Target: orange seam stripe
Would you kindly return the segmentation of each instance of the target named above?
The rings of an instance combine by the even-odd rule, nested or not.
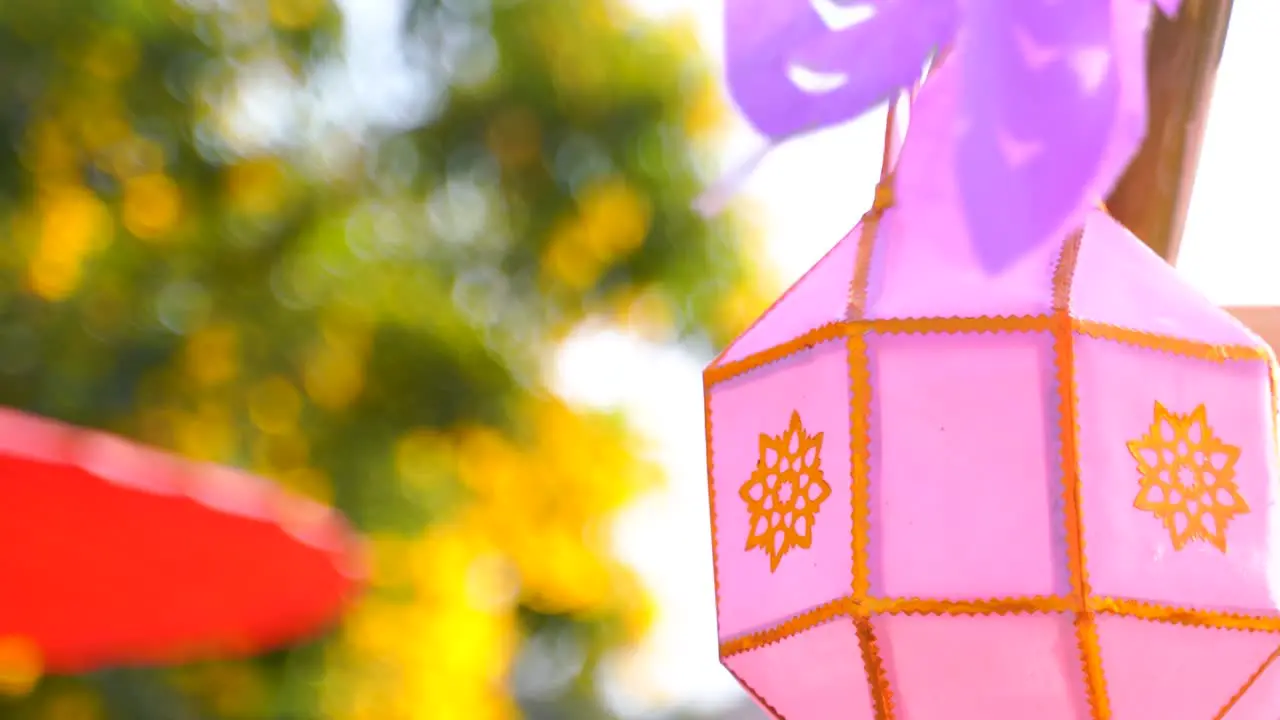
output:
[[[1109,720],[1112,716],[1104,671],[1101,664],[1101,654],[1094,615],[1087,613],[1076,614],[1074,622],[1078,644],[1081,651],[1081,662],[1084,675],[1087,698],[1094,720]]]
[[[893,696],[875,634],[870,618],[862,617],[854,620],[860,648],[870,688],[874,713],[877,720],[891,720],[895,715]]]
[[[894,201],[893,176],[883,177],[876,188],[872,207],[862,218],[859,242],[848,294],[845,316],[848,320],[859,319],[865,311],[868,283],[875,242],[878,238],[879,225],[884,212],[892,206]]]
[[[1280,613],[1266,613],[1254,614],[1195,609],[1187,607],[1171,606],[1130,599],[1097,596],[1089,598],[1090,611],[1158,622],[1219,629],[1280,633]]]
[[[856,603],[849,597],[842,597],[790,618],[775,626],[720,642],[720,656],[726,657],[754,650],[777,643],[837,618],[844,617],[853,617],[857,611]]]
[[[846,322],[847,339],[846,346],[850,380],[851,500],[852,600],[856,608],[869,592],[868,550],[870,527],[869,475],[871,387],[865,323]],[[846,321],[860,321],[866,309],[867,286],[883,213],[893,203],[892,178],[884,178],[878,186],[872,210],[864,216],[863,227],[846,308]],[[864,617],[854,621],[876,720],[894,720],[892,696],[873,628]]]
[[[949,334],[966,333],[1014,333],[1047,332],[1052,329],[1052,315],[1032,315],[1024,316],[935,317],[923,318],[880,319],[862,321],[870,332],[882,334],[918,334],[941,333]]]
[[[724,382],[766,365],[783,360],[789,356],[814,347],[822,343],[843,337],[846,333],[846,324],[841,322],[833,322],[818,327],[790,340],[731,362],[721,365],[708,367],[704,372],[707,384],[712,385]]]
[[[737,654],[773,644],[840,617],[858,618],[879,615],[927,615],[954,616],[1067,613],[1078,610],[1076,599],[1069,595],[1051,596],[1021,596],[964,600],[909,598],[867,598],[859,604],[850,596],[836,599],[763,630],[723,641],[719,646],[722,657]],[[1088,613],[1095,612],[1158,622],[1174,623],[1197,627],[1272,633],[1280,634],[1280,613],[1260,614],[1229,613],[1155,604],[1142,601],[1105,597],[1094,597],[1089,600]]]
[[[727,363],[710,366],[703,372],[707,382],[712,385],[724,382],[769,364],[776,362],[825,342],[867,331],[886,334],[964,333],[1016,333],[1051,330],[1051,316],[1025,316],[1011,317],[993,316],[969,318],[924,318],[861,320],[827,323],[777,345]]]
[[[720,586],[719,573],[718,533],[713,462],[711,405],[710,382],[704,376],[704,420],[706,435],[706,456],[708,495],[710,514],[711,548],[713,559],[713,572],[714,594],[716,605],[717,630],[719,630]]]
[[[1081,512],[1081,491],[1076,444],[1077,416],[1074,365],[1074,330],[1077,326],[1069,312],[1070,294],[1083,234],[1083,228],[1065,240],[1055,268],[1051,300],[1054,314],[1053,349],[1059,404],[1059,434],[1064,512],[1063,520],[1067,547],[1067,562],[1071,588],[1071,596],[1076,614],[1073,622],[1088,703],[1094,720],[1105,720],[1111,713],[1094,622],[1086,601],[1090,596]]]
[[[851,553],[852,559],[851,590],[854,601],[859,602],[869,594],[869,574],[870,496],[870,446],[869,429],[871,406],[871,387],[868,352],[865,336],[858,332],[847,338],[847,354],[850,377],[851,481]]]
[[[1065,313],[1060,313],[1053,336],[1059,404],[1059,430],[1062,492],[1064,507],[1068,570],[1070,577],[1072,597],[1076,599],[1078,611],[1086,611],[1085,600],[1089,593],[1085,565],[1080,510],[1080,492],[1075,438],[1076,422],[1074,363],[1070,319]]]
[[[1266,347],[1243,345],[1217,345],[1121,327],[1105,323],[1075,319],[1073,324],[1077,332],[1092,338],[1106,340],[1191,358],[1216,362],[1247,360],[1268,360],[1270,355]]]
[[[784,342],[735,361],[708,367],[703,374],[711,385],[721,383],[815,346],[857,332],[868,331],[885,334],[970,333],[1019,333],[1052,331],[1056,325],[1052,315],[1025,316],[943,317],[839,321],[827,323]],[[1084,336],[1211,362],[1273,360],[1267,348],[1242,345],[1217,345],[1128,329],[1104,323],[1071,318],[1070,323],[1072,329]]]
[[[1083,227],[1067,238],[1061,250],[1054,273],[1052,292],[1052,310],[1060,312],[1069,312],[1070,294],[1083,237]]]
[[[918,598],[867,598],[861,605],[868,614],[948,615],[954,616],[1025,614],[1041,614],[1067,612],[1074,609],[1073,599],[1065,596],[1029,596],[1023,597],[992,598],[969,600],[941,600]]]

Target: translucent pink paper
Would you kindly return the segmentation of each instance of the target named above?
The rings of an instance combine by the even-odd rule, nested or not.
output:
[[[1280,714],[1280,614],[1277,602],[1277,470],[1275,360],[1264,342],[1207,300],[1099,207],[1087,213],[1082,227],[992,275],[965,235],[954,173],[928,140],[956,91],[946,67],[922,91],[914,122],[895,177],[900,204],[874,211],[706,369],[706,411],[720,650],[724,664],[773,716],[790,720],[1086,720],[1275,720]]]

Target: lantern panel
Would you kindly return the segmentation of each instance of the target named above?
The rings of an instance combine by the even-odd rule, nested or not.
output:
[[[890,334],[871,332],[867,336],[872,391],[870,465],[870,523],[871,592],[873,596],[965,599],[1066,594],[1070,588],[1062,504],[1060,448],[1056,410],[1052,336],[1046,332]]]
[[[1085,720],[1089,716],[1072,618],[1068,613],[1011,615],[881,615],[873,619],[889,683],[893,690],[897,720],[954,720],[958,718],[1023,718],[1039,720]]]
[[[980,317],[1045,315],[1052,311],[1052,286],[1057,249],[1051,245],[1031,251],[1020,261],[994,276],[976,259],[965,229],[967,221],[950,206],[941,204],[914,212],[900,206],[887,210],[880,225],[868,276],[867,306],[863,317],[869,320],[940,317]],[[952,175],[940,168],[931,179],[941,182],[952,182]]]
[[[1206,299],[1180,276],[1174,268],[1105,213],[1093,213],[1086,225],[1087,242],[1081,243],[1073,277],[1070,300],[1071,315],[1080,320],[1103,323],[1122,328],[1214,345],[1243,345],[1263,349],[1266,344],[1226,312]]]
[[[709,413],[720,629],[722,637],[759,629],[800,611],[848,595],[852,583],[849,378],[845,342],[832,340],[710,388]]]
[[[1082,519],[1087,572],[1094,594],[1210,609],[1273,611],[1277,605],[1267,579],[1277,467],[1269,363],[1262,359],[1216,362],[1134,347],[1110,340],[1077,336],[1074,345]]]
[[[1219,717],[1221,711],[1280,646],[1280,634],[1192,626],[1102,614],[1096,618],[1097,633],[1109,702],[1113,720],[1206,720]],[[1272,705],[1267,719],[1276,717],[1276,708]]]
[[[730,363],[781,344],[811,330],[843,320],[849,299],[848,293],[855,266],[862,226],[856,227],[803,276],[763,315],[748,330],[729,346],[718,360],[717,364]]]
[[[788,720],[830,720],[833,708],[839,708],[839,717],[849,720],[871,720],[874,716],[870,688],[860,654],[857,634],[853,621],[846,617],[836,619],[774,643],[729,656],[724,661],[726,666],[754,695],[758,702],[776,717]]]

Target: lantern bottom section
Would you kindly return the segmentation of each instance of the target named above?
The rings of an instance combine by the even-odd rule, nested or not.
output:
[[[771,642],[724,655],[724,664],[768,713],[781,720],[1238,720],[1275,720],[1280,707],[1280,633],[1204,626],[1103,613],[1047,612],[1043,613],[958,615],[902,613],[839,617]]]

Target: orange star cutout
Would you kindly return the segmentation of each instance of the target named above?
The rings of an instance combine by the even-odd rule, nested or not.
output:
[[[1168,530],[1175,550],[1181,550],[1191,541],[1199,540],[1208,542],[1224,553],[1227,549],[1226,529],[1232,519],[1251,510],[1234,482],[1234,468],[1240,454],[1240,448],[1226,444],[1216,437],[1207,422],[1205,405],[1201,404],[1190,414],[1171,413],[1157,401],[1155,405],[1153,422],[1146,436],[1128,443],[1129,451],[1137,462],[1140,475],[1140,488],[1134,507],[1154,514]]]
[[[817,511],[832,492],[823,475],[820,458],[823,434],[808,435],[797,412],[793,412],[788,428],[779,436],[760,435],[758,466],[738,493],[748,506],[750,526],[745,550],[759,548],[769,556],[771,573],[776,570],[782,558],[793,548],[810,548]]]

